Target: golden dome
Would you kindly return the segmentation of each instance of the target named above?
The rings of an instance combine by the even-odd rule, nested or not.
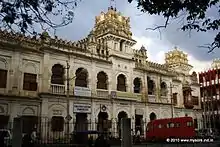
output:
[[[165,60],[166,64],[170,65],[179,64],[177,65],[182,64],[188,64],[188,55],[184,53],[184,52],[180,50],[176,47],[174,47],[174,50],[170,51],[169,52],[165,54]]]
[[[112,7],[110,7],[106,13],[102,12],[101,11],[100,15],[96,16],[95,21],[94,34],[97,36],[103,35],[107,33],[110,33],[121,36],[128,38],[130,38],[132,37],[132,33],[130,30],[130,18],[128,17],[122,16],[120,12],[118,12]]]

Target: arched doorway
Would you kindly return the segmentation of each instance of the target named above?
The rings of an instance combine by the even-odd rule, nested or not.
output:
[[[107,131],[108,129],[107,123],[108,119],[108,115],[107,112],[99,112],[98,117],[98,119],[97,130],[102,132],[103,131]]]
[[[121,138],[121,119],[124,118],[128,118],[128,116],[126,112],[124,111],[122,111],[118,113],[118,126],[117,124],[118,128],[119,138]]]
[[[156,114],[153,112],[152,112],[149,117],[150,117],[150,121],[157,119]]]
[[[74,129],[76,133],[74,138],[75,138],[77,143],[79,143],[79,144],[84,142],[88,140],[88,136],[84,133],[80,133],[83,132],[88,131],[88,126],[87,113],[76,113],[76,122],[75,127]]]

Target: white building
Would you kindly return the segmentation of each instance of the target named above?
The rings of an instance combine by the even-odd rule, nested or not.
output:
[[[74,128],[81,128],[79,127],[84,121],[93,124],[88,126],[88,129],[96,130],[98,125],[93,122],[99,121],[98,117],[102,117],[102,120],[111,120],[110,128],[114,131],[117,127],[117,122],[123,117],[128,117],[132,119],[132,128],[135,128],[135,124],[145,130],[146,123],[155,118],[171,118],[173,113],[174,117],[178,117],[188,115],[200,121],[202,117],[200,107],[200,93],[196,73],[190,76],[189,71],[193,68],[188,63],[187,55],[176,48],[172,51],[166,54],[165,64],[159,64],[151,62],[147,60],[147,50],[143,47],[138,50],[131,48],[137,42],[132,39],[132,34],[128,17],[121,16],[121,14],[110,7],[107,13],[102,12],[96,19],[95,25],[91,32],[85,39],[75,42],[50,37],[45,31],[40,37],[26,37],[22,35],[10,33],[6,31],[0,31],[0,76],[1,80],[0,89],[1,94],[0,101],[1,127],[12,121],[14,117],[21,116],[26,120],[24,122],[25,128],[30,129],[38,121],[51,121],[52,124],[59,124],[66,121],[67,111],[67,60],[70,65],[69,73],[70,81],[70,96],[69,111],[72,118],[69,122],[77,125],[70,125],[71,132]],[[59,128],[57,125],[55,129],[63,131],[63,128]]]

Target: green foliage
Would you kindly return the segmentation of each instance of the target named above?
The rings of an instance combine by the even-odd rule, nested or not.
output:
[[[207,47],[210,53],[212,51],[216,48],[220,48],[220,32],[218,31],[220,26],[220,19],[207,16],[207,13],[208,9],[214,8],[219,12],[218,17],[220,13],[220,0],[137,0],[138,4],[137,8],[141,9],[141,11],[145,13],[149,13],[151,15],[160,15],[167,19],[166,20],[165,24],[163,26],[159,26],[153,29],[154,30],[161,28],[166,28],[168,24],[170,19],[173,18],[177,19],[181,16],[186,18],[187,22],[181,26],[181,30],[184,31],[196,30],[198,32],[216,31],[217,33],[215,38],[214,41],[206,46],[200,46],[203,47]],[[128,0],[128,2],[132,2],[134,0]]]
[[[67,25],[72,22],[72,20],[74,16],[74,14],[72,10],[77,6],[77,3],[81,0],[0,0],[0,27],[7,28],[8,28],[12,30],[17,27],[18,28],[19,28],[21,32],[26,33],[28,30],[29,34],[34,32],[34,25],[36,24],[40,24],[43,30],[46,27],[53,28],[53,29]],[[56,19],[56,16],[60,17],[58,18],[60,19]],[[52,19],[53,17],[54,21]]]

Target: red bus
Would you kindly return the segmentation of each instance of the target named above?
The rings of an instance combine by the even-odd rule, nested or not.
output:
[[[193,123],[193,118],[191,117],[179,117],[177,118],[173,118],[161,119],[153,120],[147,124],[146,137],[147,140],[150,141],[160,140],[164,140],[168,138],[194,138],[196,135],[195,129]]]

